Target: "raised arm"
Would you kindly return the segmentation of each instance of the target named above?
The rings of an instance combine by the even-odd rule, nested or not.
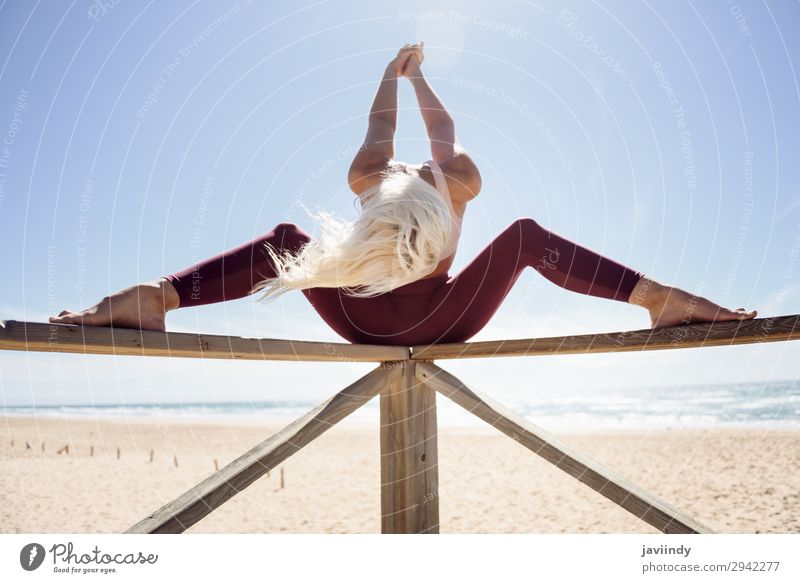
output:
[[[399,51],[397,56],[387,65],[371,107],[367,132],[364,142],[352,161],[348,174],[348,182],[352,190],[359,195],[367,188],[381,180],[381,171],[385,169],[394,155],[394,136],[396,128],[397,110],[397,81],[411,53],[407,45]]]
[[[478,168],[456,138],[453,119],[424,76],[420,67],[422,61],[416,53],[408,61],[404,73],[413,86],[430,141],[432,158],[441,166],[448,179],[451,194],[458,199],[466,201],[476,197],[481,188],[481,178]]]

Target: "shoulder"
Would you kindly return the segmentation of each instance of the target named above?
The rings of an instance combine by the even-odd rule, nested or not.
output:
[[[480,173],[477,166],[469,155],[465,151],[461,150],[456,152],[453,156],[440,162],[439,165],[444,173],[451,196],[455,201],[466,202],[476,197],[480,191],[482,186],[482,181]]]

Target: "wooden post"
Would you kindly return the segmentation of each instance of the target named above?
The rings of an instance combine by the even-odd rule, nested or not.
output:
[[[383,533],[439,533],[437,422],[435,389],[425,383],[417,382],[415,373],[416,361],[406,360],[386,364],[403,368],[398,381],[389,384],[380,397],[381,445],[381,528]]]

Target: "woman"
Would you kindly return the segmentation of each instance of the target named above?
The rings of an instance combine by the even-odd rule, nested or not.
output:
[[[405,45],[386,68],[371,109],[366,137],[350,167],[348,181],[361,203],[361,214],[353,222],[342,222],[320,212],[322,234],[316,239],[295,224],[284,222],[254,240],[171,275],[129,287],[78,313],[64,311],[50,322],[165,330],[165,315],[169,310],[235,299],[263,290],[263,299],[271,299],[290,289],[299,289],[325,321],[341,336],[353,343],[405,345],[467,341],[486,325],[526,267],[532,267],[553,283],[571,291],[639,305],[649,311],[652,328],[708,321],[743,320],[755,317],[757,311],[729,310],[708,300],[664,284],[560,236],[526,216],[511,223],[456,276],[449,275],[466,207],[482,188],[478,168],[456,139],[453,120],[421,72],[423,44]],[[430,140],[432,159],[419,166],[395,161],[393,142],[396,124],[397,79],[404,76],[412,83]]]

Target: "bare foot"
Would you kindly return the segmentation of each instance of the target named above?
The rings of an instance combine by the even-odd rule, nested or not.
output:
[[[165,315],[168,310],[178,308],[179,298],[175,289],[168,280],[161,278],[153,281],[134,285],[104,298],[92,307],[79,312],[64,310],[60,314],[49,318],[50,323],[104,326],[150,330],[165,331]]]
[[[732,310],[723,307],[701,296],[691,294],[677,287],[666,286],[643,276],[636,285],[628,301],[634,304],[641,305],[650,311],[651,325],[653,329],[682,324],[688,324],[704,322],[739,320],[753,319],[757,314],[756,310],[746,311],[743,307]]]

